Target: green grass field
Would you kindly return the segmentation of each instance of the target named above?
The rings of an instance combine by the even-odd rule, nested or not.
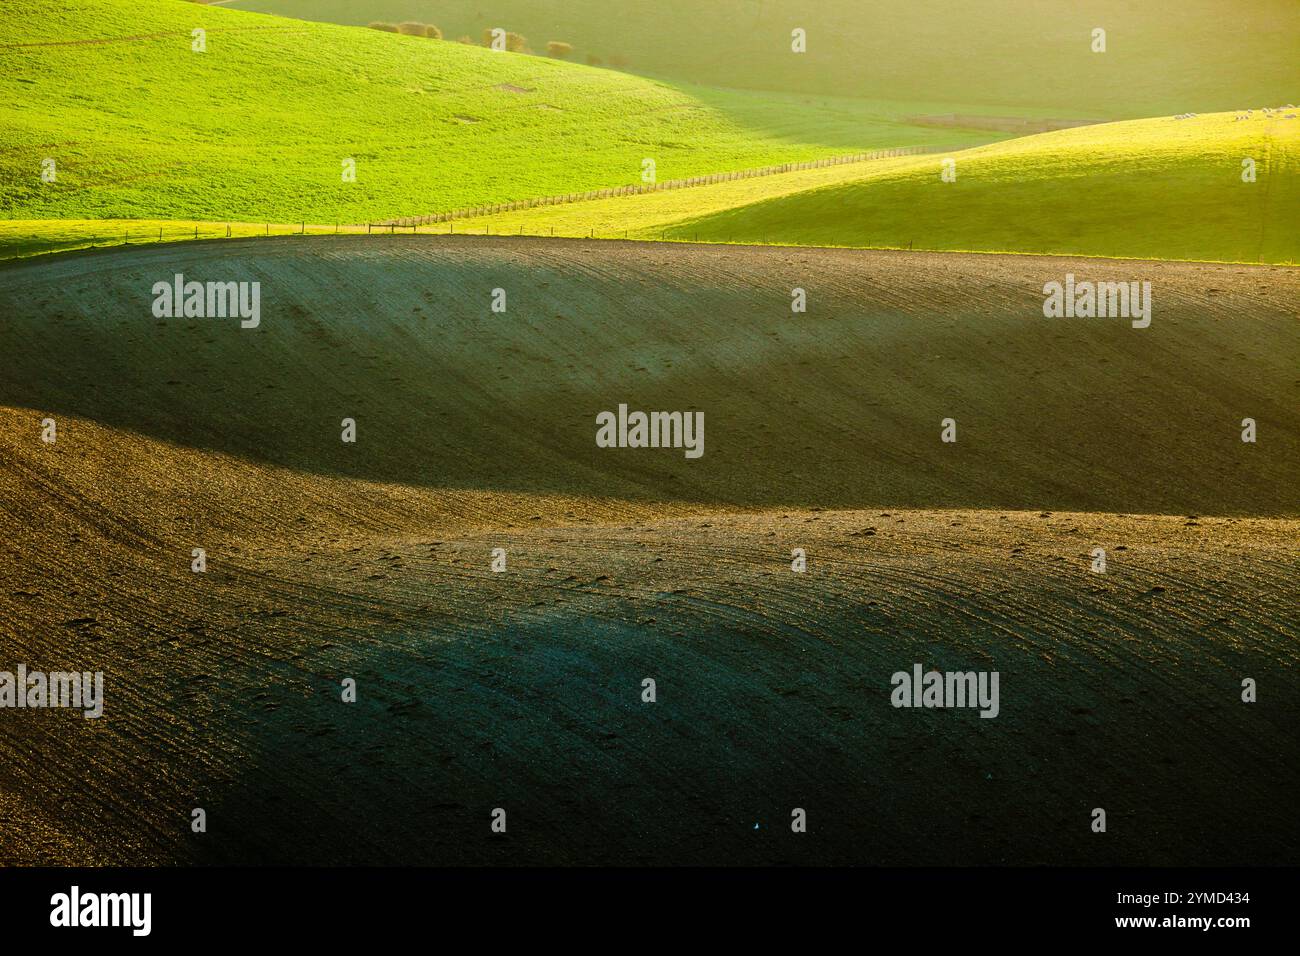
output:
[[[789,20],[783,0],[719,0],[710,4],[605,7],[583,0],[561,5],[503,0],[489,9],[455,0],[434,5],[396,0],[318,1],[309,8],[321,20],[417,19],[476,36],[497,17],[541,48],[549,38],[594,45],[611,32],[648,53],[630,66],[660,78],[457,43],[170,0],[11,0],[0,7],[0,259],[112,243],[349,230],[347,226],[637,183],[649,157],[660,181],[907,145],[951,147],[958,164],[957,182],[940,181],[941,155],[884,160],[468,219],[419,230],[1119,256],[1296,263],[1298,120],[1214,114],[1180,121],[1168,116],[1018,137],[981,117],[1083,118],[1241,101],[1240,106],[1280,105],[1294,70],[1285,54],[1300,28],[1294,7],[1264,2],[1224,20],[1219,2],[1130,6],[1104,0],[1077,22],[1062,2],[1006,0],[942,9],[932,1],[807,5],[810,54],[752,45]],[[1108,52],[1077,57],[1075,27],[1094,20],[1108,26]],[[301,16],[309,10],[298,0],[237,0]],[[1240,182],[1244,157],[1257,160],[1258,183]],[[191,50],[191,31],[207,30],[205,53]],[[743,89],[688,85],[686,79],[728,82]],[[356,182],[343,181],[345,159],[356,161]],[[56,163],[55,182],[40,177],[45,160]]]
[[[232,7],[342,23],[413,20],[436,23],[447,36],[480,39],[484,29],[497,26],[522,34],[539,53],[550,39],[572,43],[574,58],[624,59],[628,70],[704,85],[810,92],[873,99],[914,99],[977,106],[984,112],[1108,119],[1223,110],[1296,102],[1296,38],[1300,31],[1300,5],[1290,0],[1145,0],[969,0],[659,0],[633,3],[585,0],[232,0]],[[1096,54],[1090,50],[1091,31],[1099,26],[1107,31],[1107,52]],[[807,53],[791,53],[791,29],[807,31]]]
[[[1284,263],[1300,263],[1300,119],[1266,118],[1257,111],[1250,120],[1236,121],[1232,114],[1122,122],[1042,134],[955,153],[956,181],[941,180],[941,156],[914,157],[872,167],[862,178],[688,218],[666,229],[669,238],[748,242],[768,240],[794,244],[983,251],[1014,251],[1130,257]],[[1256,160],[1256,182],[1242,182],[1244,158]]]
[[[679,190],[528,209],[421,228],[420,232],[678,240],[708,242],[1029,253],[1297,264],[1300,253],[1300,121],[1255,115],[1238,123],[1232,114],[1120,122],[1043,134],[947,154],[893,158]],[[1243,183],[1241,161],[1248,156],[1256,161],[1256,182]],[[944,182],[940,177],[944,158],[955,160],[956,181]]]
[[[872,167],[865,177],[689,218],[667,228],[668,237],[742,242],[769,241],[815,246],[905,247],[996,252],[1028,251],[1135,258],[1196,259],[1296,264],[1300,253],[1300,119],[1267,118],[1256,112],[1250,120],[1236,121],[1232,112],[1192,118],[1130,121],[1041,134],[956,153],[956,182],[941,179],[942,156],[921,156]],[[1256,183],[1242,182],[1243,160],[1256,162]]]
[[[891,158],[674,190],[541,207],[422,226],[401,232],[682,240],[689,241],[1030,253],[1300,264],[1300,120],[1268,119],[1257,113],[1250,120],[1234,121],[1234,114],[1123,122],[1043,134],[947,154]],[[96,246],[207,238],[335,232],[327,223],[244,223],[58,219],[0,221],[0,258]],[[1256,159],[1256,183],[1242,182],[1241,159]],[[940,176],[944,158],[955,160],[956,181],[944,182]],[[366,227],[343,227],[341,233],[367,232]]]
[[[603,238],[623,237],[629,228],[637,238],[661,238],[661,229],[692,216],[730,209],[763,199],[862,177],[864,165],[851,164],[727,182],[692,188],[557,205],[407,228],[358,225],[335,225],[315,222],[275,223],[109,219],[26,219],[0,220],[0,259],[87,248],[201,239],[296,235],[351,234],[513,234],[568,237],[591,236]],[[876,164],[897,163],[902,159],[877,160]]]
[[[713,214],[748,206],[767,199],[801,194],[806,191],[854,181],[911,163],[912,158],[887,158],[867,162],[785,173],[766,177],[731,181],[689,188],[547,206],[476,217],[423,227],[418,231],[439,234],[517,234],[541,236],[656,239],[669,238],[694,238],[683,224]]]
[[[667,179],[850,153],[879,146],[989,142],[999,133],[908,126],[893,119],[903,107],[836,98],[685,89],[627,74],[441,41],[255,15],[171,0],[142,4],[121,0],[10,0],[0,7],[4,43],[0,48],[0,215],[10,219],[125,218],[269,222],[357,222],[639,182],[644,158],[654,158],[658,178]],[[191,29],[207,29],[207,52],[191,51]],[[57,181],[41,181],[41,163],[56,160]],[[356,160],[356,182],[343,182],[343,159]]]

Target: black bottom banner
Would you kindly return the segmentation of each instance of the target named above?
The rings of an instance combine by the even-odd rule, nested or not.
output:
[[[920,932],[947,938],[977,932],[981,939],[1073,939],[1083,936],[1233,940],[1236,933],[1279,932],[1289,919],[1284,913],[1295,872],[1289,869],[903,869],[657,870],[192,868],[188,869],[0,869],[0,913],[9,936],[78,934],[79,942],[152,939],[171,942],[267,940],[395,942],[448,923],[476,929],[498,944],[514,936],[536,942],[563,926],[589,937],[606,929],[633,937],[712,926],[738,936],[836,930],[879,939]]]

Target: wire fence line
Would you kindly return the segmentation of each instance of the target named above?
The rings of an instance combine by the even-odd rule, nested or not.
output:
[[[634,238],[631,229],[616,223],[600,226],[556,226],[548,223],[520,224],[518,228],[492,230],[489,223],[479,232],[420,231],[435,224],[384,224],[319,224],[301,223],[291,225],[262,224],[234,231],[226,224],[211,224],[197,228],[107,230],[78,237],[14,240],[0,239],[0,261],[24,259],[48,254],[129,246],[141,247],[187,240],[241,239],[298,237],[415,235],[465,237],[479,236],[647,241],[655,238],[653,233],[659,232],[659,240],[713,244],[735,242],[735,236],[701,238],[698,232],[669,237],[667,229],[650,228],[638,229]],[[912,240],[896,245],[871,248],[912,249]],[[758,244],[759,240],[742,238],[741,242]],[[771,237],[764,235],[761,243],[766,245]]]
[[[694,187],[764,176],[905,156],[955,152],[968,147],[920,145],[879,149],[867,152],[657,182],[627,185],[497,204],[469,207],[436,214],[354,224],[315,225],[304,222],[286,225],[240,223],[232,229],[232,224],[204,223],[180,227],[124,226],[120,232],[110,226],[101,233],[43,240],[0,240],[0,259],[15,259],[34,254],[116,245],[142,244],[186,239],[297,235],[358,234],[369,235],[386,228],[392,235],[398,227],[416,232],[418,227],[533,208],[562,205],[623,196]],[[566,227],[557,235],[573,238],[629,238],[629,231],[619,226],[609,230],[584,227],[575,231]],[[521,224],[517,235],[556,236],[556,227],[543,224],[526,228]]]
[[[569,204],[623,196],[709,185],[724,182],[904,156],[951,152],[965,147],[917,145],[882,149],[866,152],[743,170],[722,172],[693,177],[604,188],[582,192],[532,198],[505,203],[474,206],[429,215],[388,219],[370,225],[388,227],[410,227],[499,214],[540,207]]]
[[[196,222],[192,224],[177,223],[155,226],[125,221],[117,225],[106,221],[99,223],[94,230],[81,235],[70,235],[45,238],[0,238],[0,260],[24,258],[32,254],[79,250],[125,245],[143,245],[192,239],[243,238],[294,235],[320,235],[332,233],[365,234],[369,231],[366,226],[316,225],[303,222],[289,224]]]

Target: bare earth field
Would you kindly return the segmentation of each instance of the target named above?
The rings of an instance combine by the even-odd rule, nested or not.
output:
[[[0,710],[0,863],[462,863],[1247,864],[1297,861],[1300,709],[1300,272],[1279,268],[1123,261],[476,238],[305,237],[132,248],[0,265],[0,668],[104,670],[104,718],[51,710]],[[595,414],[618,406],[705,412],[705,455],[595,447]],[[1042,285],[1070,272],[1080,279],[1151,281],[1155,306],[1150,329],[1119,319],[1044,319]],[[1000,672],[1000,715],[890,707],[890,675],[913,667]],[[261,281],[261,321],[154,318],[151,287],[179,272],[198,281]],[[489,832],[492,808],[509,811],[507,834]],[[794,286],[808,290],[808,314],[789,311]],[[790,832],[791,808],[808,810],[808,833]],[[342,678],[358,680],[358,703],[340,703]],[[940,442],[942,418],[958,420],[958,443]],[[190,832],[191,808],[207,810],[208,833]],[[190,572],[191,548],[207,549],[207,573]],[[340,442],[342,418],[357,419],[357,444]],[[1258,681],[1258,703],[1240,702],[1242,678]],[[1107,833],[1089,831],[1092,808],[1107,809]],[[1107,573],[1089,572],[1093,548],[1107,549]],[[1239,440],[1244,417],[1258,421],[1258,443]],[[808,572],[791,572],[791,548],[807,550]],[[56,444],[39,440],[44,417],[59,422]],[[656,679],[658,701],[641,703],[642,678]],[[507,313],[490,311],[492,289],[507,290]],[[509,554],[504,574],[488,568],[496,547]]]

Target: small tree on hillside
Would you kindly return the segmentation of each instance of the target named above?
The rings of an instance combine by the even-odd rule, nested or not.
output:
[[[431,24],[426,24],[424,27],[424,36],[436,39],[443,39],[442,31],[435,25]]]
[[[547,52],[551,57],[564,59],[570,56],[573,52],[573,46],[567,42],[559,41],[548,41],[547,46]]]
[[[417,36],[425,36],[425,26],[422,22],[406,21],[398,24],[397,27],[398,32],[406,35]]]

